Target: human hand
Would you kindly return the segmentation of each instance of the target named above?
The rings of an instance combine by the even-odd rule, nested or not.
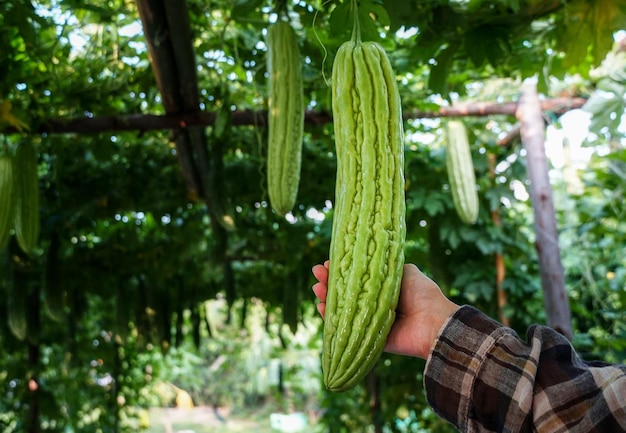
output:
[[[446,298],[437,285],[413,264],[404,264],[399,300],[396,311],[396,319],[389,334],[385,348],[386,352],[418,357],[423,359],[427,358],[439,332],[447,318],[456,312],[459,306]],[[329,266],[329,260],[322,264],[317,264],[312,269],[313,274],[318,281],[312,287],[314,294],[319,298],[320,302],[317,306],[318,311],[324,318],[325,312]]]

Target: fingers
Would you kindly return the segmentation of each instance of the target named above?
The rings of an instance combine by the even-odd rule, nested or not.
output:
[[[318,282],[311,287],[313,291],[316,296],[320,301],[317,305],[317,309],[321,316],[324,317],[325,311],[325,306],[326,306],[325,302],[327,294],[327,287],[324,283]]]
[[[401,281],[402,286],[409,286],[414,283],[417,279],[419,279],[422,274],[419,270],[416,265],[412,264],[405,264],[403,267],[402,283]]]
[[[320,301],[316,306],[319,313],[324,318],[326,304],[325,303],[327,292],[328,272],[329,262],[330,261],[326,260],[323,265],[320,264],[313,266],[312,270],[314,277],[319,281],[313,285],[312,289],[315,295]]]
[[[402,286],[409,288],[423,288],[427,286],[436,286],[434,282],[428,277],[424,274],[421,271],[416,265],[412,264],[405,264],[403,268]]]
[[[314,293],[319,299],[321,302],[325,302],[327,294],[327,287],[325,284],[318,282],[312,286],[312,289]]]
[[[318,303],[317,306],[316,306],[319,313],[322,317],[323,318],[325,314],[325,308],[326,304],[324,303]]]
[[[312,272],[313,274],[316,279],[321,283],[325,285],[327,284],[328,280],[328,261],[327,261],[323,264],[325,265],[318,264],[314,266],[313,265]]]

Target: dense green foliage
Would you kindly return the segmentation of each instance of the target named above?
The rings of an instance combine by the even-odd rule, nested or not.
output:
[[[51,119],[163,113],[162,99],[155,82],[134,2],[125,0],[0,1],[0,101],[11,101],[11,112],[0,110],[0,128],[14,128],[0,137],[0,154],[13,154],[21,142],[33,142],[38,152],[41,234],[37,248],[27,256],[13,239],[0,255],[0,311],[7,312],[11,292],[21,294],[28,335],[22,342],[11,333],[6,320],[0,321],[0,384],[0,428],[8,432],[40,430],[94,432],[135,431],[139,408],[155,403],[150,393],[155,378],[184,385],[202,403],[244,405],[269,397],[244,387],[233,370],[251,360],[269,360],[298,342],[292,332],[320,325],[313,308],[311,265],[327,259],[333,210],[336,166],[332,124],[306,124],[297,205],[287,219],[274,214],[268,204],[265,170],[267,129],[253,126],[207,126],[210,149],[220,148],[224,199],[236,229],[227,233],[213,225],[205,202],[188,193],[168,130],[79,134],[17,132],[15,125],[36,130]],[[438,1],[362,0],[360,9],[366,38],[378,40],[387,50],[398,76],[404,112],[433,109],[457,101],[516,101],[521,79],[535,76],[546,98],[566,94],[590,96],[591,132],[585,144],[593,155],[577,172],[574,188],[560,166],[553,171],[563,256],[576,336],[574,342],[585,356],[617,362],[626,361],[626,330],[623,310],[626,297],[625,154],[622,121],[626,84],[624,50],[611,53],[615,33],[626,25],[625,1],[498,0]],[[516,122],[511,116],[466,118],[481,203],[476,225],[462,225],[454,210],[447,181],[441,119],[410,119],[405,122],[407,225],[406,259],[429,273],[456,302],[474,304],[496,318],[506,317],[521,336],[529,323],[545,321],[536,255],[523,149],[519,143],[497,144]],[[267,100],[264,34],[276,6],[265,0],[208,1],[188,0],[203,111],[265,109]],[[421,380],[424,361],[385,355],[375,369],[381,407],[370,412],[371,382],[346,394],[328,395],[316,389],[297,391],[298,399],[320,398],[329,432],[363,431],[370,425],[385,426],[388,431],[448,431],[426,407]],[[289,9],[304,60],[305,99],[310,109],[330,111],[329,77],[333,56],[351,28],[349,2],[295,2],[277,5]],[[272,350],[256,354],[253,329],[240,336],[235,329],[258,328],[258,322],[245,320],[247,310],[262,306]],[[505,264],[506,307],[497,309],[495,256],[500,254]],[[223,318],[212,316],[204,301],[218,299],[224,302]],[[223,352],[233,369],[209,368]],[[174,372],[174,366],[189,362],[202,372]],[[546,112],[549,124],[560,130],[559,118]],[[202,385],[217,388],[215,395],[202,394]],[[223,333],[209,327],[224,322]],[[309,349],[320,350],[315,337]]]

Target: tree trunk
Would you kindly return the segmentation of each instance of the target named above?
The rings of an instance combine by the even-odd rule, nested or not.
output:
[[[36,373],[32,373],[27,382],[29,398],[27,426],[28,433],[40,433],[40,428],[39,388],[39,380]],[[37,372],[39,368],[40,348],[38,342],[28,344],[28,364],[30,372]]]
[[[499,321],[506,326],[510,326],[509,318],[506,316],[504,310],[507,304],[507,295],[503,287],[506,271],[504,260],[503,252],[496,252],[494,255],[495,277],[495,285],[497,297],[497,308]],[[488,154],[489,172],[492,183],[495,179],[496,156],[492,153]],[[494,226],[501,228],[501,217],[499,208],[495,207],[491,212],[491,216]]]
[[[374,428],[374,433],[383,433],[383,426],[381,402],[380,395],[380,386],[378,377],[377,377],[375,369],[372,369],[366,377],[366,381],[369,398],[369,406],[371,418]]]
[[[524,148],[526,152],[528,176],[530,181],[530,194],[534,211],[536,238],[536,243],[548,325],[569,338],[573,337],[568,299],[565,289],[565,281],[558,240],[557,225],[552,192],[549,176],[549,168],[544,146],[545,138],[545,126],[540,103],[535,84],[527,80],[523,85],[516,114],[521,126],[520,132]]]
[[[40,287],[37,283],[34,287],[30,287],[30,292],[28,295],[28,332],[27,340],[28,342],[28,378],[27,382],[29,397],[27,428],[28,433],[38,433],[41,431],[40,424],[40,386],[39,382],[40,362],[40,336],[41,332],[40,313]],[[28,290],[28,283],[21,290]]]

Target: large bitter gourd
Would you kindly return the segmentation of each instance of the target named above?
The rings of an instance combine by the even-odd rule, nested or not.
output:
[[[336,146],[337,168],[334,215],[331,240],[329,276],[325,315],[322,364],[325,387],[334,391],[342,391],[353,387],[372,369],[382,353],[390,330],[395,318],[403,267],[405,238],[404,153],[401,101],[394,73],[386,53],[380,44],[353,36],[352,40],[344,43],[339,49],[333,64],[332,85],[332,108]]]

